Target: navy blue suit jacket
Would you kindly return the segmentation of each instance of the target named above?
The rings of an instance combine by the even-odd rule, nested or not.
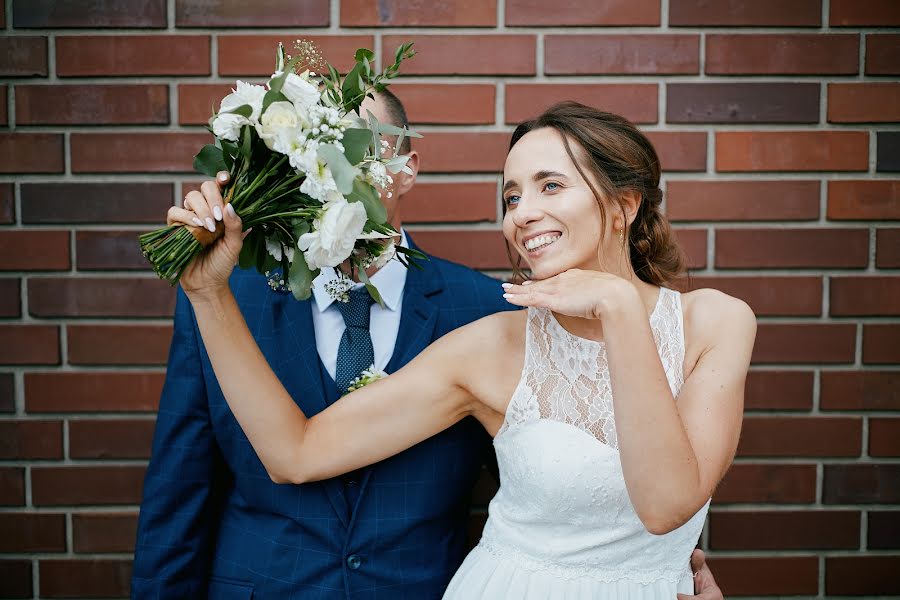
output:
[[[219,599],[389,600],[439,598],[464,556],[470,493],[490,448],[490,438],[472,417],[406,451],[348,477],[298,485],[274,485],[226,404],[203,345],[189,301],[179,288],[172,345],[140,511],[131,595],[138,599],[204,598]],[[315,340],[310,301],[296,301],[290,293],[271,291],[264,277],[255,272],[236,270],[230,283],[252,334],[281,382],[307,415],[316,414],[337,398],[338,391],[319,360]],[[452,330],[494,312],[515,308],[505,302],[498,282],[465,267],[433,257],[407,273],[398,338],[387,372],[397,371],[433,341]]]

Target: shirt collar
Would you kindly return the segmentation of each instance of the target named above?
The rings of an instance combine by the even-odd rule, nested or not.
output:
[[[378,290],[384,303],[385,308],[392,311],[396,311],[401,301],[407,273],[407,268],[397,260],[392,259],[383,267],[370,277],[370,281]],[[314,280],[312,291],[316,306],[321,313],[328,309],[334,301],[325,289],[327,283],[337,278],[333,268],[324,268]],[[405,230],[401,229],[401,236],[399,246],[408,248],[408,242]],[[364,287],[363,283],[357,283],[352,287],[357,288]]]

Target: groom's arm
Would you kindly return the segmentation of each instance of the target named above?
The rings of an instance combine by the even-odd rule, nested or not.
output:
[[[159,406],[151,458],[145,478],[138,527],[132,585],[132,599],[172,599],[205,597],[211,554],[211,543],[218,525],[220,506],[218,493],[228,475],[212,432],[205,385],[202,373],[197,331],[190,303],[179,287],[174,324],[174,334],[170,350],[166,379]]]

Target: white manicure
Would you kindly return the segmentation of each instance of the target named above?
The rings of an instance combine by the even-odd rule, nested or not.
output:
[[[207,227],[211,232],[215,232],[216,228],[214,221],[210,218],[208,216],[205,220],[207,225]]]
[[[193,217],[192,221],[195,225],[199,227],[203,227],[203,223],[199,218],[195,217]]]
[[[223,219],[222,211],[221,211],[220,207],[216,206],[213,209],[214,216],[217,221],[222,221]]]

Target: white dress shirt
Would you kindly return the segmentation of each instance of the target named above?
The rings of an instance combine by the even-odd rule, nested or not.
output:
[[[379,370],[384,370],[393,355],[400,324],[402,299],[408,270],[398,260],[392,260],[370,277],[371,283],[377,287],[385,306],[373,303],[370,310],[370,334],[372,339],[374,354],[374,367]],[[313,290],[312,316],[318,354],[330,376],[334,379],[336,375],[336,363],[339,344],[346,327],[342,316],[334,301],[325,290],[325,285],[337,277],[332,268],[325,268],[314,281]],[[401,230],[400,246],[408,247],[405,231]],[[357,283],[354,288],[364,287],[362,283]]]

